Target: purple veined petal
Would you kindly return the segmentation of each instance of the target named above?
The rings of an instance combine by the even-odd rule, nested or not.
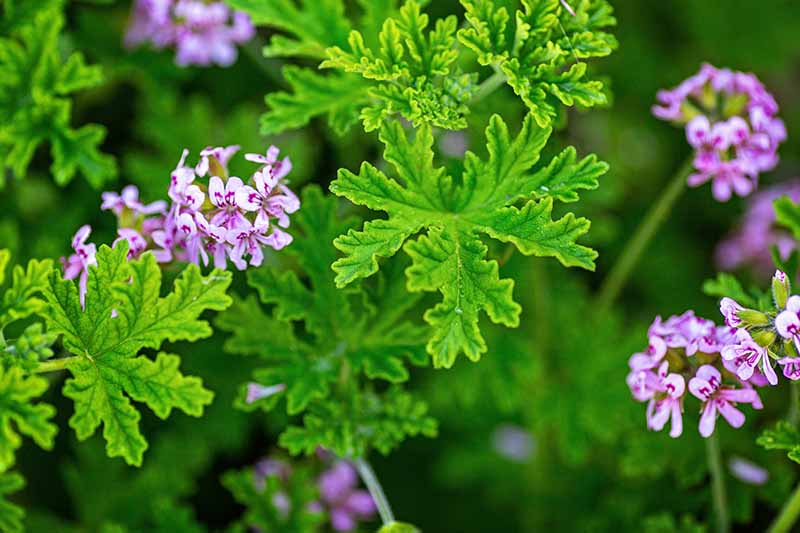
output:
[[[220,177],[216,176],[209,177],[208,194],[210,202],[217,207],[223,207],[227,204],[225,198],[226,192],[226,187]]]
[[[721,357],[725,360],[728,361],[736,359],[740,356],[739,353],[739,345],[734,344],[732,345],[727,345],[722,348],[720,352]]]
[[[632,355],[629,359],[628,363],[630,369],[634,371],[641,370],[647,370],[655,367],[656,363],[652,357],[646,354],[642,353]]]
[[[198,210],[202,205],[205,199],[205,195],[198,185],[191,185],[186,188],[185,195],[186,199],[185,205],[190,209],[194,211]]]
[[[247,161],[249,161],[261,164],[268,164],[268,160],[265,156],[261,154],[252,153],[248,153],[244,155],[244,156]]]
[[[681,435],[683,430],[682,417],[681,402],[677,400],[671,403],[671,429],[669,435],[673,438],[677,438]]]
[[[277,251],[282,249],[287,246],[293,241],[293,237],[289,234],[280,230],[277,227],[273,227],[271,234],[264,238],[265,244],[270,246]]]
[[[260,209],[262,204],[262,198],[258,191],[248,185],[244,185],[235,191],[235,202],[238,207],[246,211],[256,211]]]
[[[699,422],[699,427],[698,425],[699,433],[705,438],[707,438],[713,434],[717,416],[716,402],[712,400],[704,403],[703,408]]]
[[[235,205],[235,195],[236,191],[244,185],[243,181],[239,177],[233,176],[227,179],[225,186],[224,200],[227,205],[231,206]]]
[[[281,161],[276,164],[273,170],[273,176],[276,181],[280,181],[288,175],[291,171],[293,167],[292,162],[288,156]]]
[[[796,311],[790,310],[786,310],[778,314],[775,320],[775,326],[778,333],[784,338],[792,338],[798,335],[800,331],[800,319]],[[790,301],[797,296],[791,296],[787,302],[787,307],[789,304]]]
[[[85,310],[85,302],[87,290],[88,278],[88,270],[83,269],[80,276],[79,283],[79,297],[81,308]]]
[[[187,213],[183,213],[178,216],[177,223],[178,227],[180,231],[187,235],[193,235],[196,233],[197,229],[194,219],[191,214]]]
[[[778,362],[783,368],[783,373],[786,378],[795,381],[800,379],[800,357],[784,357],[786,358],[779,359]]]
[[[750,135],[750,130],[746,121],[742,118],[738,116],[733,116],[728,121],[728,135],[729,133],[731,143],[738,146],[746,142]]]
[[[736,301],[728,297],[724,297],[720,302],[720,313],[724,316],[726,324],[731,327],[738,327],[742,322],[737,313],[743,309]]]
[[[708,401],[716,391],[716,388],[712,387],[706,380],[696,377],[692,377],[689,382],[689,389],[691,394],[702,401]]]
[[[713,366],[709,365],[703,365],[698,368],[696,373],[696,377],[706,381],[708,383],[709,383],[714,390],[718,389],[721,383],[721,375],[719,371]]]
[[[664,387],[669,397],[673,399],[678,399],[684,395],[686,387],[684,377],[678,374],[672,373],[662,380]]]
[[[720,414],[725,418],[732,427],[739,428],[745,423],[745,415],[730,403],[724,400],[721,400],[717,402]]]
[[[737,376],[743,381],[749,380],[752,376],[755,370],[755,366],[748,363],[745,358],[737,369]]]
[[[694,173],[688,176],[687,181],[687,185],[690,187],[697,187],[707,182],[711,179],[712,175],[707,172],[697,172],[699,173]]]
[[[269,165],[254,173],[252,177],[257,190],[264,200],[265,199],[270,196],[276,184],[276,180],[273,179],[272,174],[272,167]]]

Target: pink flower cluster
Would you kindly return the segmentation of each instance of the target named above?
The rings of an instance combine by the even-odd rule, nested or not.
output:
[[[237,57],[236,45],[250,40],[255,35],[255,29],[248,15],[242,12],[233,12],[223,1],[209,2],[201,0],[135,0],[129,25],[125,38],[125,46],[132,47],[148,41],[157,49],[176,47],[176,63],[181,66],[195,65],[204,66],[215,64],[225,67],[234,63]]]
[[[788,231],[775,226],[776,217],[772,202],[781,196],[787,195],[795,202],[800,202],[800,179],[787,183],[773,186],[763,190],[752,196],[745,213],[737,229],[730,235],[718,244],[715,254],[716,263],[721,269],[730,271],[743,266],[751,266],[761,277],[766,278],[772,273],[773,265],[770,250],[772,246],[776,246],[780,257],[785,260],[797,246],[795,240]]]
[[[778,162],[777,148],[786,138],[786,129],[782,120],[777,117],[778,106],[776,101],[754,74],[716,68],[704,63],[699,72],[671,90],[660,90],[657,95],[658,102],[651,110],[657,118],[684,125],[688,142],[696,150],[693,165],[696,172],[688,177],[688,184],[693,187],[712,180],[712,194],[718,201],[725,202],[735,193],[740,196],[746,196],[756,189],[760,173],[774,168]]]
[[[112,211],[118,218],[118,241],[125,240],[129,243],[128,258],[133,259],[149,249],[160,263],[177,261],[208,265],[212,259],[215,267],[225,269],[229,260],[240,270],[253,266],[260,266],[264,257],[263,247],[279,250],[292,243],[292,237],[283,230],[290,225],[289,216],[300,208],[299,198],[287,187],[285,178],[292,168],[289,158],[278,159],[279,150],[272,145],[265,154],[246,154],[244,158],[259,165],[247,183],[235,176],[228,177],[227,163],[238,150],[239,146],[209,147],[201,151],[199,161],[194,167],[186,165],[188,150],[184,150],[177,167],[171,172],[168,193],[171,204],[161,201],[146,205],[140,202],[136,186],[125,187],[121,193],[103,192],[101,209]],[[75,254],[63,259],[65,280],[80,276],[82,300],[89,266],[95,265],[95,245],[86,243],[92,227],[83,226],[76,234],[72,244]],[[209,175],[207,186],[196,180]]]
[[[766,379],[755,367],[759,361],[751,361],[753,355],[743,348],[738,352],[727,352],[729,346],[748,342],[743,338],[737,338],[737,330],[729,326],[718,326],[712,321],[696,316],[692,310],[664,321],[658,316],[649,329],[649,347],[644,351],[633,355],[629,361],[630,371],[626,380],[635,400],[648,403],[646,414],[647,427],[658,432],[671,420],[670,436],[676,438],[683,433],[683,411],[687,391],[701,402],[699,426],[699,433],[706,438],[713,433],[718,415],[722,415],[736,429],[744,424],[745,415],[735,406],[740,403],[748,403],[758,410],[763,407],[754,386],[766,385]],[[741,365],[751,365],[752,370],[748,380],[741,379],[736,372]]]
[[[358,488],[358,476],[354,467],[347,461],[340,460],[335,462],[317,478],[317,486],[321,499],[308,505],[308,512],[315,513],[328,512],[332,528],[336,531],[346,532],[356,530],[359,521],[370,520],[375,516],[377,508],[369,492]],[[254,481],[258,490],[264,490],[267,478],[276,477],[282,484],[286,484],[292,474],[292,467],[280,459],[264,458],[254,466]],[[272,504],[281,516],[286,517],[291,510],[292,503],[286,491],[278,490],[272,495]],[[322,449],[318,455],[324,459],[330,455]]]

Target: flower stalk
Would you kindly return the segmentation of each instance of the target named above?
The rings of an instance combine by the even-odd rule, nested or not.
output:
[[[706,439],[706,447],[709,470],[711,477],[712,500],[714,513],[716,521],[716,529],[717,533],[728,533],[730,530],[730,521],[727,506],[727,498],[721,456],[717,434],[715,433]]]
[[[799,484],[790,497],[786,502],[778,515],[768,530],[768,533],[785,533],[790,531],[800,515],[800,486]]]
[[[378,509],[383,525],[392,524],[395,520],[391,507],[379,481],[370,464],[363,458],[358,458],[352,460],[360,476],[370,493]]]
[[[676,173],[659,199],[651,208],[615,263],[603,282],[599,291],[597,301],[597,308],[600,313],[606,311],[614,302],[625,285],[633,269],[636,265],[652,239],[666,220],[674,205],[685,189],[686,179],[693,169],[692,158],[688,158]]]

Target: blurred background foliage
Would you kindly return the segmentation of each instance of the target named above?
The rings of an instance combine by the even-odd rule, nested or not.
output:
[[[519,330],[492,329],[487,336],[490,350],[477,365],[462,358],[452,370],[414,369],[411,384],[431,405],[431,414],[441,422],[439,439],[412,439],[388,457],[373,462],[398,516],[431,532],[539,531],[552,526],[564,531],[700,531],[710,511],[704,445],[693,430],[678,440],[645,430],[644,406],[632,401],[624,381],[628,355],[646,346],[646,327],[655,314],[670,315],[693,307],[702,315],[716,318],[716,301],[701,294],[702,281],[714,275],[713,248],[734,227],[746,204],[740,198],[719,205],[706,187],[688,191],[642,260],[617,309],[598,317],[590,297],[642,216],[690,151],[681,132],[650,116],[656,90],[672,86],[696,71],[702,61],[757,74],[778,99],[789,135],[778,170],[762,177],[764,184],[782,182],[799,175],[800,49],[797,44],[800,11],[790,0],[720,2],[615,0],[620,50],[594,68],[611,81],[613,104],[604,110],[572,111],[548,149],[554,153],[573,143],[581,154],[595,152],[612,166],[600,187],[569,208],[594,220],[589,243],[600,251],[597,273],[569,271],[538,259],[513,255],[502,267],[502,275],[516,280],[515,293],[524,310]],[[301,131],[265,139],[257,133],[264,94],[283,88],[279,61],[259,58],[259,43],[251,43],[232,68],[177,69],[171,51],[125,50],[121,44],[129,9],[127,2],[69,2],[62,46],[83,51],[89,64],[101,64],[106,83],[74,95],[73,123],[100,123],[109,130],[102,149],[116,158],[120,174],[112,189],[134,182],[147,202],[164,197],[168,176],[185,146],[195,153],[207,145],[241,144],[245,151],[259,152],[274,143],[293,159],[292,186],[315,182],[326,188],[340,166],[354,169],[363,160],[378,160],[377,136],[352,131],[339,138],[320,121]],[[186,372],[199,375],[217,395],[206,416],[198,420],[177,414],[164,423],[142,420],[152,448],[140,470],[106,458],[98,438],[78,446],[65,423],[71,409],[52,386],[47,399],[57,405],[61,429],[55,454],[26,446],[19,459],[28,486],[16,497],[28,510],[31,531],[98,531],[124,527],[131,531],[198,531],[222,528],[242,512],[218,480],[224,471],[249,465],[273,450],[283,415],[247,414],[232,408],[236,390],[250,373],[250,360],[222,353],[223,332],[204,342],[167,348],[183,355]],[[115,225],[112,213],[99,211],[100,193],[81,178],[59,188],[49,174],[48,150],[39,148],[24,180],[8,180],[0,195],[0,246],[11,248],[18,260],[65,255],[76,227],[90,222],[100,242],[111,242]],[[782,414],[784,388],[766,393],[766,410],[737,431],[721,424],[720,435],[724,457],[741,456],[768,468],[771,481],[757,489],[728,477],[732,513],[742,530],[763,530],[794,481],[796,471],[781,454],[762,451],[753,442],[765,422]],[[463,147],[480,138],[489,113],[500,112],[510,125],[520,121],[524,110],[505,88],[474,108],[467,131],[439,137],[445,164],[457,169]],[[433,18],[463,11],[456,0],[435,0],[428,8]],[[245,294],[244,277],[237,274],[233,290]]]

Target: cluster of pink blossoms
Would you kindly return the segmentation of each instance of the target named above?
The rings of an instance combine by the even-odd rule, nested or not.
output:
[[[752,196],[745,213],[737,229],[717,245],[715,253],[716,264],[722,269],[728,271],[748,265],[765,280],[772,273],[773,265],[771,254],[771,247],[775,246],[781,258],[786,260],[797,245],[795,240],[789,231],[775,226],[776,217],[773,205],[774,200],[785,195],[795,202],[800,202],[800,179],[764,189]]]
[[[713,433],[719,413],[735,428],[743,426],[746,415],[735,406],[741,403],[751,404],[756,410],[763,407],[755,387],[778,385],[778,378],[773,365],[779,365],[788,380],[800,380],[800,296],[790,294],[792,285],[784,272],[777,271],[772,280],[772,295],[776,309],[765,311],[746,308],[727,296],[720,301],[720,308],[725,324],[718,327],[714,322],[696,316],[691,310],[662,322],[659,316],[649,329],[649,346],[645,352],[634,354],[629,361],[630,371],[626,380],[635,399],[648,402],[646,417],[648,427],[659,432],[671,418],[671,437],[679,437],[682,432],[682,415],[686,390],[702,402],[699,431],[706,438]]]
[[[126,186],[120,194],[112,192],[103,192],[101,209],[112,211],[118,218],[118,241],[125,240],[129,244],[128,259],[136,258],[147,250],[151,250],[159,263],[178,261],[207,265],[213,260],[214,267],[226,269],[228,259],[240,270],[253,266],[260,266],[264,258],[263,247],[280,250],[292,242],[292,236],[284,231],[290,224],[289,216],[300,208],[299,198],[287,187],[285,178],[292,168],[289,158],[278,159],[279,150],[272,145],[265,154],[246,154],[244,158],[259,165],[247,184],[237,176],[229,176],[227,163],[238,150],[239,146],[209,147],[200,152],[200,160],[194,167],[186,165],[188,150],[184,150],[177,166],[171,173],[168,194],[172,204],[162,201],[146,205],[140,202],[136,186]],[[71,243],[75,254],[63,259],[65,280],[80,277],[80,294],[83,301],[89,267],[96,264],[94,244],[86,244],[92,228],[87,225],[79,229]],[[207,186],[195,180],[209,175]]]
[[[746,196],[756,189],[760,173],[774,168],[778,162],[777,148],[786,138],[786,129],[782,120],[777,117],[778,107],[776,100],[753,74],[716,68],[704,63],[699,72],[684,81],[674,89],[658,91],[658,102],[651,110],[657,118],[674,122],[685,127],[688,142],[696,150],[693,165],[696,172],[688,177],[688,185],[695,187],[711,180],[713,196],[720,202],[728,201],[734,192],[740,196]]]
[[[368,491],[358,488],[358,476],[354,467],[347,461],[337,460],[316,479],[321,500],[312,502],[307,509],[309,513],[327,513],[334,531],[348,532],[356,529],[359,521],[371,520],[375,516],[377,509],[372,497]],[[265,458],[257,463],[254,468],[254,479],[257,489],[263,490],[268,477],[276,477],[284,485],[293,472],[289,464],[279,459]],[[291,502],[287,493],[282,490],[273,493],[272,504],[281,516],[287,517],[291,509]],[[330,458],[331,454],[321,449],[317,455],[324,459]]]
[[[248,15],[242,12],[233,12],[223,1],[209,2],[201,0],[135,0],[130,23],[125,38],[125,46],[132,47],[148,41],[157,49],[176,47],[176,63],[181,66],[195,65],[204,66],[215,64],[222,66],[229,66],[234,63],[237,57],[236,45],[250,40],[255,35],[255,29]]]
[[[635,400],[648,403],[646,412],[647,428],[659,431],[671,420],[670,436],[679,437],[683,430],[682,414],[687,391],[702,402],[699,432],[706,438],[713,433],[718,415],[722,415],[733,427],[740,427],[744,422],[744,414],[734,406],[738,403],[751,403],[757,410],[763,406],[752,384],[763,385],[766,381],[761,373],[754,370],[748,380],[740,380],[735,372],[747,356],[737,356],[733,359],[720,355],[727,346],[738,342],[735,329],[728,326],[718,326],[712,321],[696,316],[692,310],[664,321],[658,316],[649,329],[649,347],[643,352],[635,354],[629,360],[630,372],[627,377],[627,383]]]

